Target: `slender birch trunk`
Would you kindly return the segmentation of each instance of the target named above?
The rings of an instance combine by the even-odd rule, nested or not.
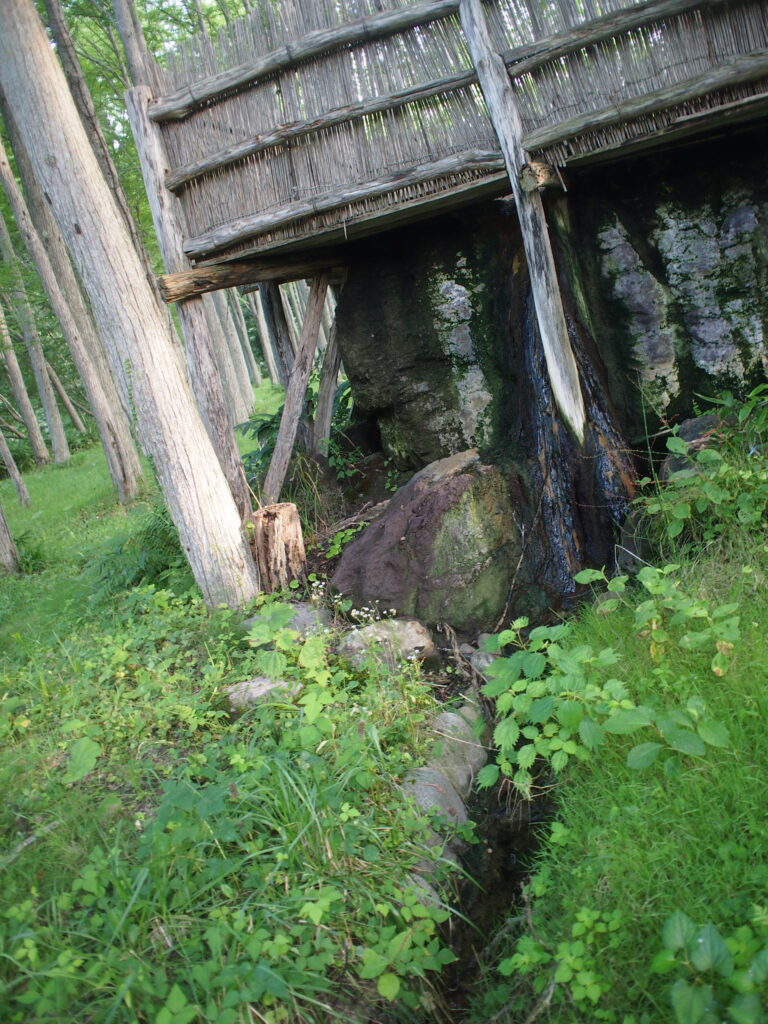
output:
[[[280,378],[278,367],[277,358],[273,348],[273,343],[264,313],[260,291],[257,289],[249,294],[250,303],[257,320],[260,345],[272,384],[276,386],[280,385]]]
[[[79,433],[85,435],[87,431],[82,419],[79,414],[63,383],[49,362],[46,359],[46,367],[48,375],[55,390],[60,400],[71,420],[74,427]]]
[[[8,526],[2,507],[0,505],[0,569],[15,574],[19,572],[19,556]]]
[[[159,481],[194,574],[208,605],[242,605],[258,593],[258,576],[232,495],[197,410],[183,367],[178,346],[111,193],[103,177],[41,23],[30,0],[4,0],[0,7],[0,84],[22,134],[35,175],[46,195],[81,274],[114,367],[128,362],[141,437],[154,462]]]
[[[75,365],[83,381],[104,450],[109,473],[117,492],[119,501],[125,503],[135,497],[142,471],[137,450],[131,436],[129,424],[108,369],[100,376],[89,356],[89,347],[100,349],[101,345],[84,304],[78,322],[73,315],[72,307],[62,291],[58,277],[49,258],[48,251],[37,233],[0,143],[0,180],[8,198],[21,234],[37,268],[50,302],[67,341]],[[70,283],[73,289],[70,298],[82,301],[79,285],[72,273]],[[65,252],[62,256],[62,266],[72,270]],[[108,389],[102,385],[106,379],[113,385]],[[84,325],[87,333],[84,337],[80,328]],[[72,408],[73,423],[78,414]],[[55,386],[57,377],[52,377]]]
[[[44,465],[50,462],[50,456],[37,420],[10,337],[2,304],[0,302],[0,346],[11,389],[27,432],[34,460],[37,465]]]
[[[19,501],[22,506],[28,506],[30,501],[29,492],[19,470],[12,453],[8,445],[2,430],[0,430],[0,458],[5,466],[9,476],[16,488]]]

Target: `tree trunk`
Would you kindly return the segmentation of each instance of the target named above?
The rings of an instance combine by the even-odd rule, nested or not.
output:
[[[273,348],[273,344],[264,313],[260,291],[257,289],[249,294],[249,298],[253,312],[256,317],[258,326],[259,340],[263,356],[266,363],[271,382],[275,387],[280,384],[277,359]]]
[[[334,401],[338,385],[338,378],[341,366],[341,355],[338,347],[335,319],[331,327],[324,357],[314,419],[312,426],[312,437],[311,448],[314,453],[327,456],[328,441],[330,436],[333,413]]]
[[[30,499],[29,493],[24,481],[18,469],[17,465],[4,436],[0,429],[0,458],[4,464],[10,478],[13,482],[16,488],[20,504],[23,506],[29,505]]]
[[[239,292],[235,289],[228,289],[228,300],[236,323],[248,373],[252,386],[258,387],[262,384],[261,374],[252,351],[247,325],[242,306],[242,300]]]
[[[250,383],[234,325],[225,296],[222,292],[213,292],[211,298],[221,330],[223,345],[219,352],[222,367],[226,375],[232,398],[235,423],[239,423],[249,418],[253,404]]]
[[[13,395],[26,428],[34,459],[37,465],[47,464],[51,459],[41,432],[34,409],[31,403],[11,340],[6,321],[2,304],[0,304],[0,341],[2,345],[2,354]]]
[[[0,568],[10,573],[15,574],[19,572],[19,556],[8,526],[2,507],[0,505]]]
[[[263,589],[267,592],[287,589],[292,580],[306,578],[306,558],[301,525],[296,505],[292,503],[279,503],[266,506],[252,513],[253,531],[251,546],[259,568]]]
[[[272,349],[275,355],[280,386],[286,389],[294,358],[294,352],[290,337],[290,332],[286,318],[280,289],[277,283],[273,281],[266,281],[259,284],[259,295],[268,333],[272,343]]]
[[[233,431],[233,419],[227,411],[221,377],[215,357],[207,308],[209,300],[198,296],[177,304],[177,308],[184,338],[188,372],[199,410],[241,516],[245,517],[251,510],[250,494]],[[147,86],[140,85],[126,92],[126,102],[130,121],[137,147],[146,190],[149,197],[155,228],[166,269],[172,272],[189,268],[182,249],[182,231],[176,212],[172,205],[175,201],[162,184],[167,162],[158,128],[147,117],[147,107],[152,95]]]
[[[87,430],[82,420],[62,382],[49,362],[46,359],[46,368],[51,382],[75,428],[81,434],[86,434]]]
[[[284,483],[297,432],[305,395],[307,382],[312,368],[325,296],[328,285],[328,275],[324,274],[313,279],[298,351],[286,393],[284,406],[274,452],[264,484],[263,497],[265,504],[277,502]]]
[[[165,311],[144,272],[144,268],[87,139],[63,77],[31,0],[4,0],[0,8],[0,85],[11,107],[40,186],[44,190],[82,276],[114,367],[128,363],[141,436],[154,462],[159,481],[195,577],[208,604],[242,605],[258,593],[258,576],[234,501],[194,402]]]
[[[62,464],[69,460],[70,454],[63,423],[56,401],[53,387],[47,373],[46,362],[37,328],[22,277],[20,266],[15,253],[4,217],[0,214],[0,250],[4,262],[8,265],[12,279],[12,293],[16,316],[22,331],[22,335],[32,368],[48,429],[55,463]]]

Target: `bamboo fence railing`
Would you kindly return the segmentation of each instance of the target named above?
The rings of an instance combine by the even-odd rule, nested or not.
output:
[[[192,260],[214,262],[291,247],[297,250],[351,236],[485,194],[504,192],[509,187],[497,138],[490,121],[459,20],[457,0],[256,0],[246,15],[226,26],[217,37],[195,36],[182,44],[156,67],[155,99],[148,113],[160,126],[170,168],[165,183],[178,196],[185,221],[185,250]],[[485,6],[492,42],[507,66],[524,134],[524,149],[560,167],[578,160],[605,158],[634,146],[653,145],[727,121],[755,117],[768,107],[768,2],[761,0],[492,0]]]

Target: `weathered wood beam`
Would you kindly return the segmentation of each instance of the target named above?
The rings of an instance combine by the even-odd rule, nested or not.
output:
[[[177,191],[188,182],[230,165],[251,155],[282,145],[291,140],[379,112],[397,109],[417,100],[421,100],[460,89],[476,81],[476,74],[471,70],[428,82],[408,89],[375,97],[353,104],[333,109],[313,119],[282,124],[271,131],[257,135],[243,142],[220,150],[205,157],[170,171],[166,178],[166,186],[173,191]]]
[[[751,54],[739,55],[715,67],[670,86],[630,99],[623,103],[610,105],[528,133],[523,137],[523,144],[528,150],[537,151],[589,131],[606,127],[656,112],[699,97],[716,90],[757,80],[768,75],[768,50],[758,50]]]
[[[283,259],[279,262],[264,260],[248,260],[205,266],[161,276],[157,278],[163,300],[167,303],[182,301],[191,297],[218,290],[270,280],[282,282],[310,277],[322,270],[330,270],[343,264],[343,260],[337,252],[327,252],[308,258]]]
[[[265,504],[272,504],[277,501],[283,486],[295,440],[305,396],[307,382],[311,371],[318,339],[323,307],[329,282],[328,275],[322,274],[313,278],[297,353],[286,391],[286,396],[274,451],[264,483],[262,499]]]
[[[646,2],[592,19],[532,43],[505,51],[501,55],[511,74],[515,78],[536,70],[544,65],[561,57],[627,32],[632,31],[665,18],[671,18],[702,7],[702,0],[646,0]],[[705,7],[709,8],[733,0],[708,0]]]
[[[407,7],[361,18],[340,26],[311,32],[300,39],[280,47],[251,62],[245,63],[185,87],[166,97],[158,98],[151,108],[150,115],[154,121],[178,120],[184,118],[197,108],[225,94],[248,85],[257,80],[289,68],[300,62],[331,50],[374,40],[449,16],[458,10],[458,0],[423,0]]]
[[[341,189],[290,204],[277,210],[255,214],[235,220],[187,241],[184,248],[188,255],[199,258],[308,216],[331,210],[350,203],[378,196],[390,191],[431,180],[442,176],[473,170],[485,170],[491,173],[504,165],[498,151],[470,150],[429,163],[398,170],[367,182],[353,184]]]
[[[519,175],[522,166],[531,160],[522,143],[522,127],[509,76],[502,58],[493,48],[481,0],[460,0],[460,10],[462,25],[491,118],[503,152],[519,218],[545,360],[554,398],[566,424],[581,445],[584,439],[586,415],[576,361],[570,344],[544,210],[539,192],[526,193],[520,188]]]

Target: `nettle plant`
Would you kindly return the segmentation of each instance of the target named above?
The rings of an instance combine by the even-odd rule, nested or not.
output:
[[[646,732],[649,738],[628,750],[627,765],[633,769],[644,769],[662,755],[668,760],[664,768],[673,774],[680,767],[676,755],[703,757],[708,746],[727,747],[730,739],[725,725],[709,717],[704,701],[694,694],[672,708],[636,703],[624,681],[611,675],[611,669],[622,660],[616,649],[568,644],[571,627],[565,624],[538,626],[526,634],[527,620],[523,617],[488,641],[487,649],[517,648],[511,654],[496,659],[487,670],[488,680],[481,692],[496,701],[497,723],[493,737],[498,750],[496,763],[487,765],[477,776],[480,787],[493,786],[503,774],[524,797],[530,798],[536,779],[561,773],[572,758],[584,761],[595,755],[610,736]],[[710,609],[705,602],[685,594],[673,577],[678,567],[672,564],[662,568],[644,567],[636,577],[649,596],[634,608],[635,628],[647,640],[652,660],[662,664],[669,650],[711,649],[711,670],[720,677],[726,673],[740,630],[736,604]],[[577,583],[605,583],[611,596],[600,605],[606,613],[618,608],[629,578],[621,575],[609,580],[602,570],[587,570],[577,575]]]

